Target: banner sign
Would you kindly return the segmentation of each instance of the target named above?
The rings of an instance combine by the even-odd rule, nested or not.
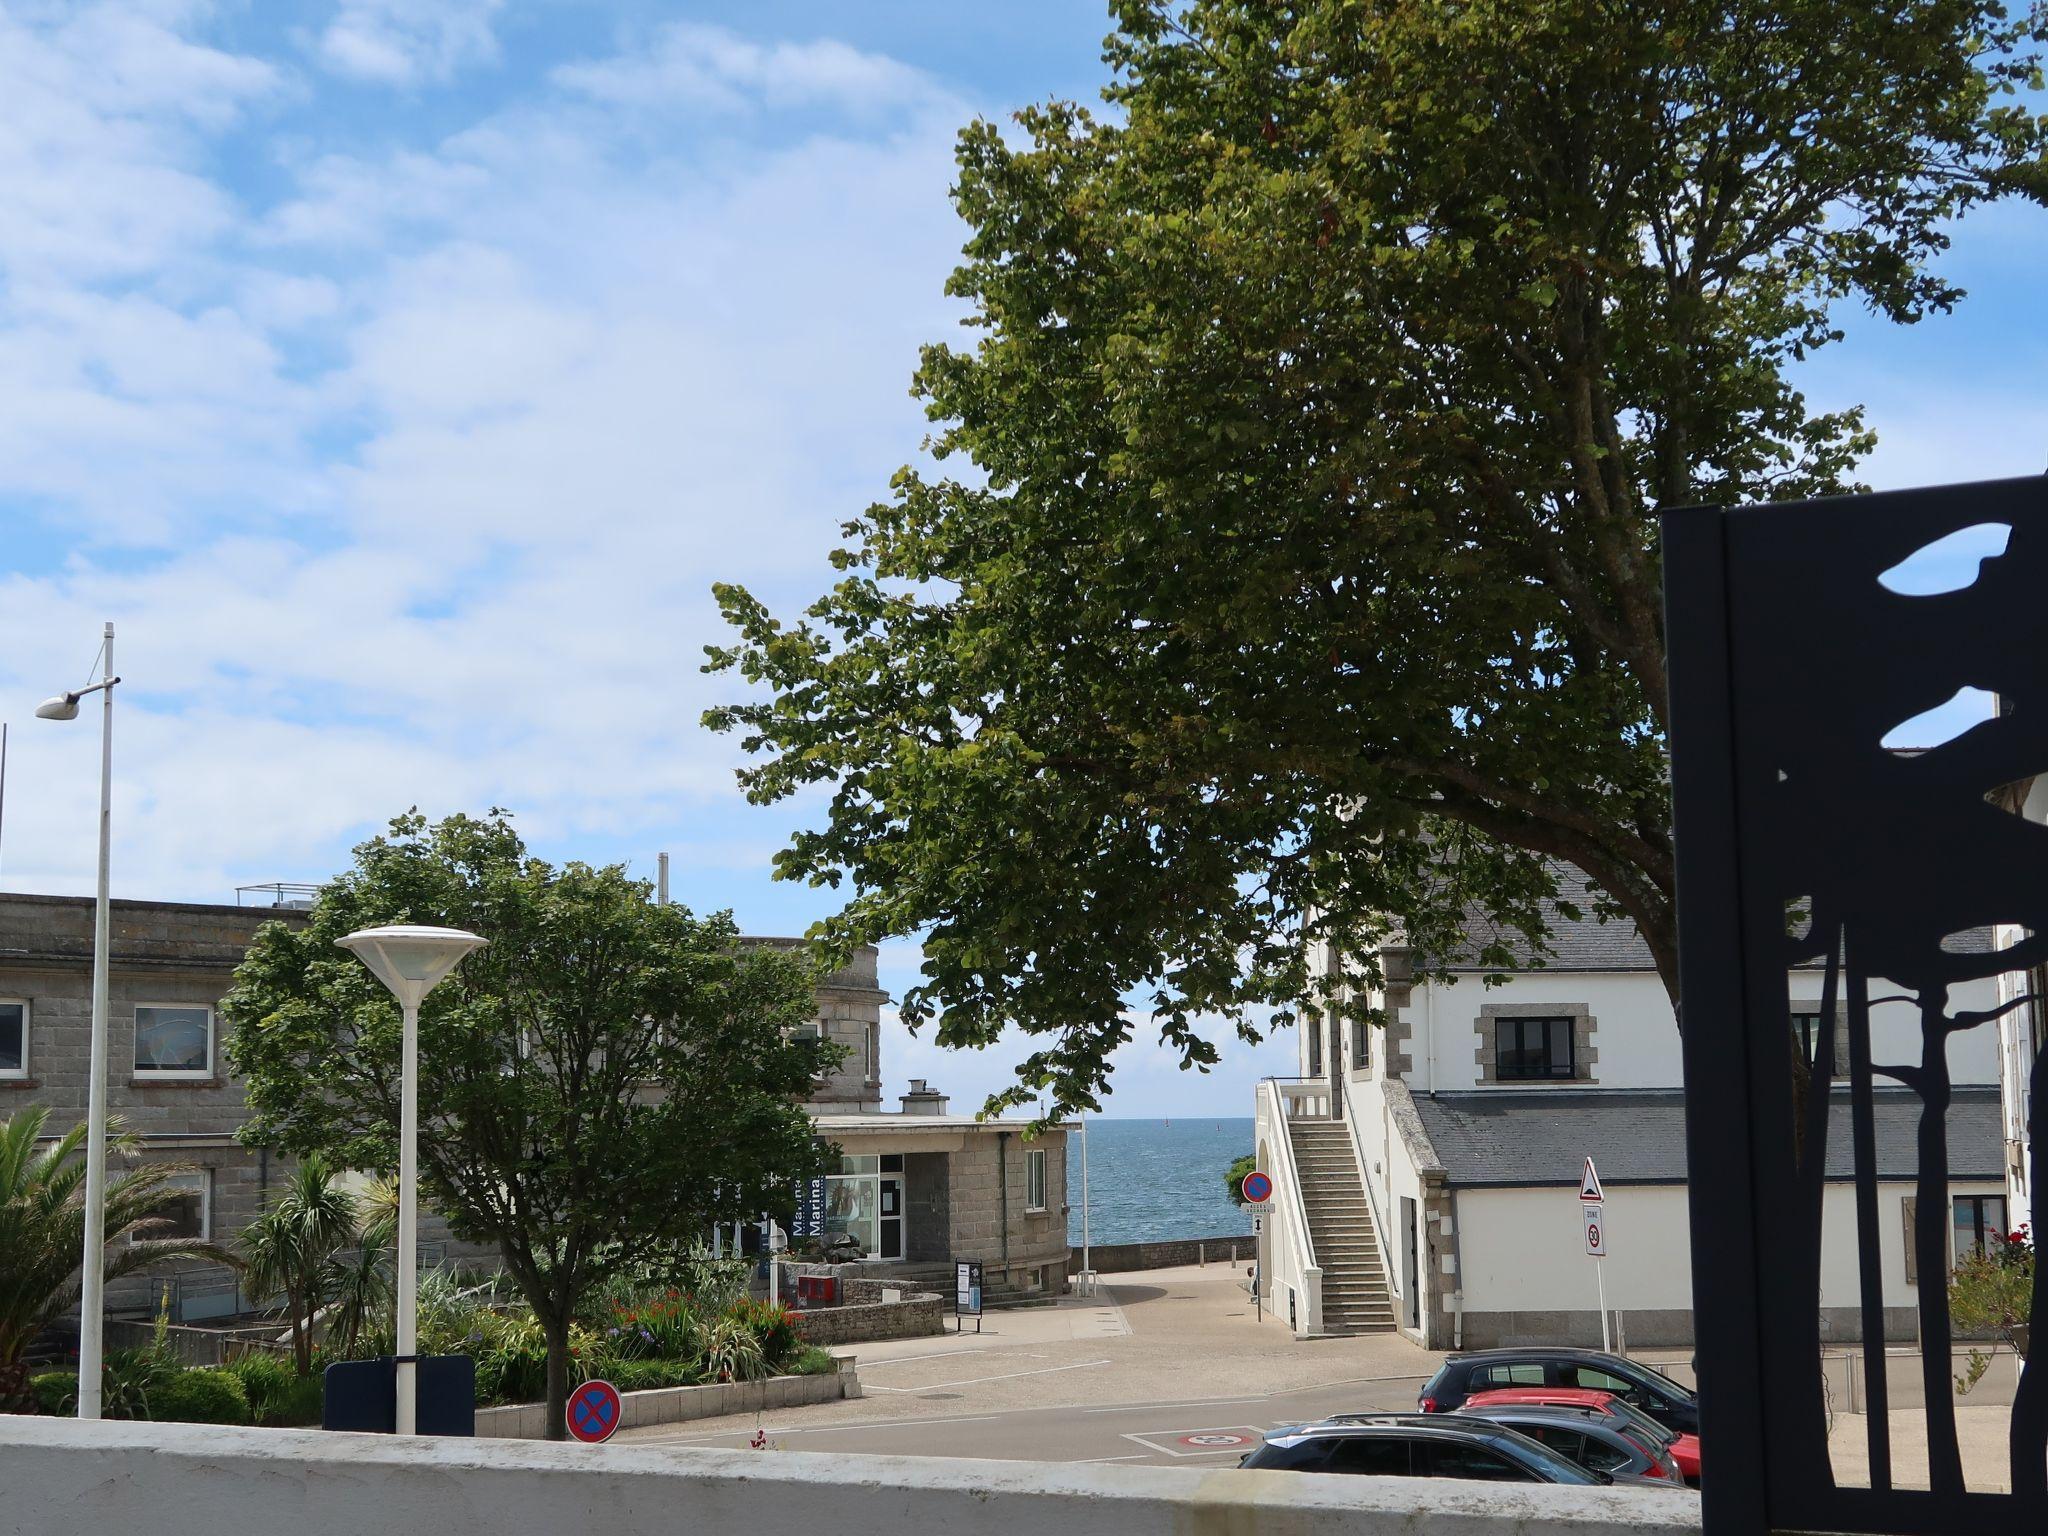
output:
[[[798,1182],[796,1209],[790,1231],[792,1237],[824,1237],[826,1230],[827,1198],[827,1180],[823,1176]]]
[[[982,1266],[979,1262],[957,1261],[956,1266],[956,1314],[979,1316],[982,1311]]]

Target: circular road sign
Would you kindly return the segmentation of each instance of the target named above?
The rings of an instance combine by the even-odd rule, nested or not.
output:
[[[1261,1204],[1270,1200],[1273,1190],[1271,1177],[1263,1171],[1255,1170],[1244,1176],[1241,1185],[1241,1192],[1246,1202],[1252,1204]]]
[[[1206,1448],[1227,1448],[1251,1443],[1252,1436],[1231,1432],[1207,1432],[1180,1436],[1180,1443],[1191,1446]]]
[[[569,1397],[565,1415],[568,1432],[574,1438],[585,1443],[600,1443],[610,1438],[619,1426],[621,1415],[621,1398],[615,1387],[603,1380],[591,1380],[578,1387]]]

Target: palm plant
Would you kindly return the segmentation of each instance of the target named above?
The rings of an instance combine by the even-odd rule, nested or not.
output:
[[[356,1215],[360,1224],[356,1250],[333,1256],[323,1271],[322,1282],[328,1301],[328,1337],[341,1357],[352,1358],[360,1339],[388,1330],[394,1301],[395,1281],[392,1265],[399,1202],[394,1180],[378,1180],[358,1201]]]
[[[48,1115],[47,1107],[33,1106],[0,1123],[0,1412],[21,1405],[26,1394],[27,1367],[22,1358],[33,1339],[76,1301],[82,1284],[85,1219],[83,1152],[87,1129],[83,1121],[46,1146],[39,1145]],[[201,1258],[233,1264],[233,1256],[210,1242],[182,1239],[159,1241],[139,1237],[181,1197],[168,1182],[183,1166],[156,1162],[111,1177],[106,1184],[103,1276],[110,1281],[166,1259]],[[133,1151],[136,1139],[109,1124],[108,1150]]]
[[[291,1333],[295,1365],[300,1376],[310,1375],[313,1326],[327,1299],[327,1286],[337,1253],[358,1235],[357,1201],[325,1158],[315,1153],[303,1159],[275,1202],[245,1228],[240,1239],[247,1257],[249,1289],[257,1295],[283,1294]]]

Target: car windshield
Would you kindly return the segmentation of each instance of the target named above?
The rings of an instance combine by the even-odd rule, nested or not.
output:
[[[1658,1445],[1669,1445],[1677,1439],[1678,1433],[1643,1412],[1638,1408],[1619,1397],[1610,1397],[1604,1407],[1627,1423],[1629,1427],[1649,1437]]]
[[[1612,1483],[1612,1479],[1604,1474],[1579,1465],[1540,1441],[1504,1425],[1499,1425],[1498,1430],[1501,1447],[1525,1464],[1541,1471],[1548,1481],[1580,1485]]]
[[[1631,1360],[1633,1368],[1652,1382],[1663,1385],[1681,1402],[1692,1402],[1696,1396],[1693,1390],[1678,1383],[1653,1368]]]

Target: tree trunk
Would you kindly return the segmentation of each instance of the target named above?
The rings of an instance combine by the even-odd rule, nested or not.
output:
[[[1931,1490],[1938,1497],[1959,1497],[1965,1490],[1957,1433],[1953,1387],[1952,1335],[1947,1288],[1949,1269],[1949,1161],[1946,1140],[1946,1117],[1950,1106],[1951,1088],[1946,1058],[1948,1031],[1941,986],[1920,986],[1923,1051],[1918,1086],[1923,1103],[1918,1132],[1918,1188],[1914,1240],[1921,1321],[1921,1344]]]
[[[546,1438],[553,1440],[567,1439],[565,1418],[569,1387],[569,1320],[565,1310],[539,1317],[546,1341],[546,1409],[545,1418]]]

